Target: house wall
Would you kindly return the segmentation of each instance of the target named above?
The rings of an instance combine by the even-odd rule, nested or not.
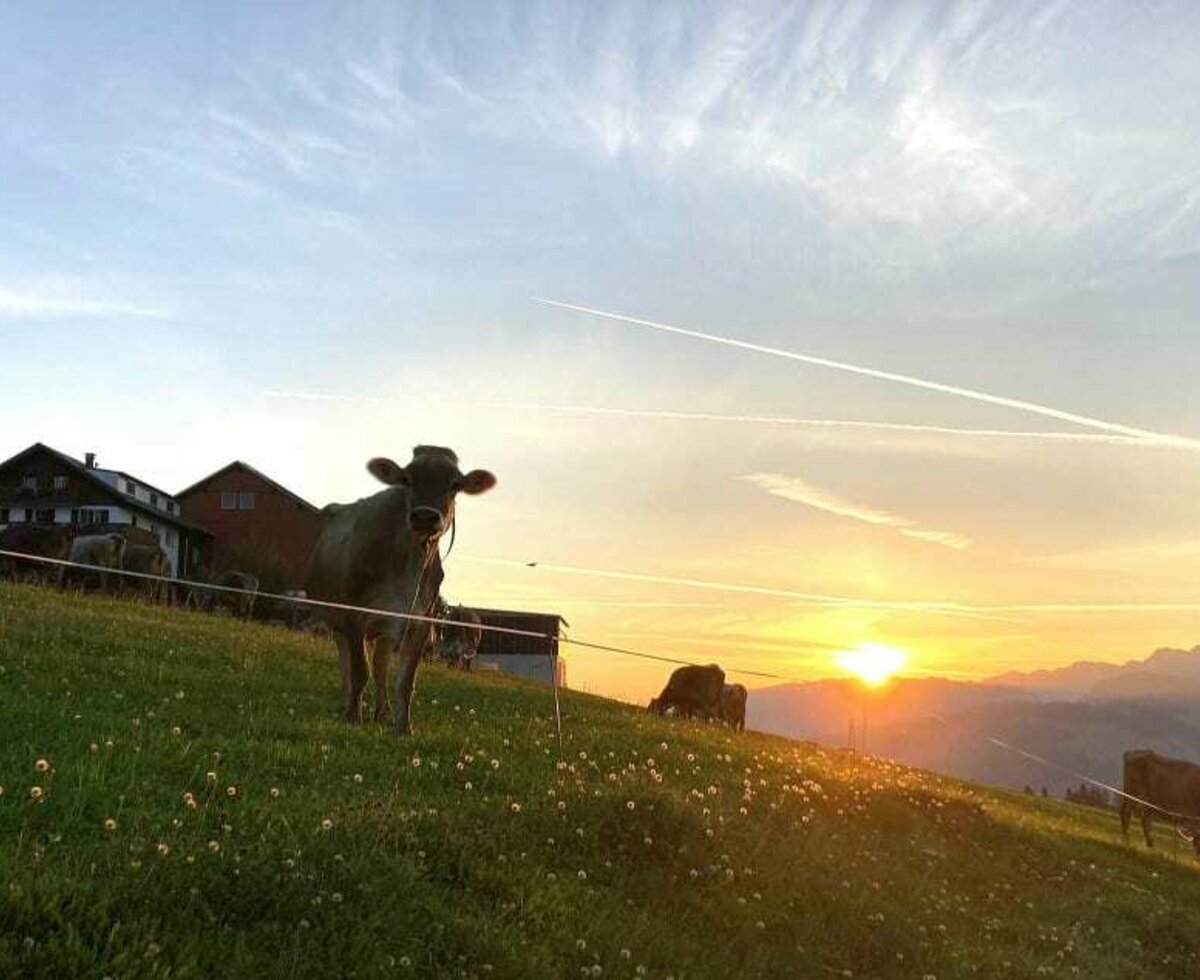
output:
[[[298,588],[302,586],[307,564],[321,527],[320,515],[274,487],[256,474],[239,468],[234,468],[216,476],[179,498],[182,515],[185,519],[201,525],[215,534],[212,562],[214,568],[227,568],[237,552],[249,550],[262,561],[278,563],[287,578],[286,588]],[[222,494],[248,494],[254,494],[254,509],[226,509],[222,507]]]
[[[566,663],[561,657],[551,657],[541,654],[523,654],[486,655],[477,654],[475,661],[477,667],[485,669],[491,664],[502,673],[550,684],[554,682],[554,674],[558,674],[558,687],[566,687]]]
[[[46,515],[53,524],[68,525],[76,523],[81,509],[107,510],[107,525],[135,525],[155,533],[170,562],[172,574],[179,575],[180,531],[176,526],[120,505],[73,469],[50,454],[42,452],[0,469],[0,517],[8,510],[8,521],[0,521],[0,526],[38,520],[39,515]],[[116,484],[116,473],[108,480],[105,471],[91,471],[116,489],[124,489]],[[23,485],[27,477],[34,477],[35,489],[29,489]]]
[[[179,515],[179,503],[171,496],[150,488],[133,477],[111,470],[95,469],[93,473],[120,492],[128,494],[144,504],[168,515]]]

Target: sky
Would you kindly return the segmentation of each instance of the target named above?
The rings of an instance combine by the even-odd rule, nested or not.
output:
[[[561,612],[577,638],[801,680],[836,674],[838,651],[873,642],[906,650],[910,672],[967,678],[1200,644],[1200,176],[1200,11],[1193,3],[752,3],[37,4],[0,6],[0,436],[4,458],[38,440],[174,490],[239,457],[318,504],[356,499],[378,489],[363,464],[374,455],[406,462],[416,443],[444,444],[500,479],[491,494],[463,500],[444,591],[451,601]],[[662,683],[665,665],[573,649],[567,678],[576,687],[642,700]]]

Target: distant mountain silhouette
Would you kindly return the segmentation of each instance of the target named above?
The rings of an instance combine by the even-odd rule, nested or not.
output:
[[[1050,692],[1083,695],[1092,693],[1098,685],[1110,685],[1120,678],[1135,675],[1156,675],[1186,681],[1189,688],[1200,683],[1200,645],[1190,650],[1161,648],[1142,660],[1130,660],[1123,663],[1106,663],[1094,661],[1080,661],[1058,669],[1027,672],[1010,672],[986,679],[981,683]]]
[[[865,715],[867,751],[906,763],[970,779],[1014,788],[1046,786],[1056,797],[1080,783],[1077,773],[1120,786],[1122,752],[1142,746],[1174,757],[1200,759],[1200,648],[1189,650],[1159,649],[1145,659],[1116,664],[1083,661],[1055,670],[1003,674],[975,684],[941,679],[899,679],[875,691],[853,680],[827,680],[755,690],[748,701],[747,725],[753,729],[840,746],[847,745],[851,720],[860,739]],[[1055,762],[1057,767],[1047,767],[993,743],[993,737]]]

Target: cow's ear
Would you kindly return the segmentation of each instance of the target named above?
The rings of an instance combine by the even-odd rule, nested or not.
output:
[[[392,460],[382,457],[371,458],[367,464],[368,471],[380,481],[389,485],[408,485],[408,479],[404,468],[400,466]]]
[[[488,491],[496,484],[497,478],[488,470],[475,469],[461,477],[459,488],[461,492],[472,495],[477,495]]]

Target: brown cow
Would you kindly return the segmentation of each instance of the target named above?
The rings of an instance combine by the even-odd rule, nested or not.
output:
[[[127,544],[124,553],[122,567],[124,571],[163,577],[169,577],[171,573],[170,559],[164,549],[156,544]],[[125,580],[126,588],[132,592],[139,592],[144,595],[152,602],[166,601],[169,596],[168,582],[130,577]]]
[[[250,573],[231,570],[226,570],[217,576],[214,584],[229,589],[240,590],[235,592],[229,592],[217,590],[209,590],[210,597],[209,604],[214,611],[227,612],[235,617],[250,620],[260,583],[258,577]]]
[[[481,620],[476,612],[461,605],[449,606],[443,604],[443,608],[438,618],[451,620],[453,625],[442,624],[437,627],[436,655],[447,662],[450,666],[466,671],[470,671],[482,637]]]
[[[718,666],[714,664],[706,666],[690,665],[678,668],[673,672],[661,694],[650,702],[649,711],[660,715],[673,708],[676,714],[689,718],[695,715],[709,719],[721,717],[721,702],[725,676],[724,671]]]
[[[251,617],[260,580],[253,574],[232,570],[227,570],[208,580],[212,585],[222,588],[212,588],[203,584],[208,576],[198,576],[185,593],[184,606],[206,612],[246,619]],[[238,591],[223,591],[227,589]]]
[[[50,525],[25,525],[17,524],[0,531],[0,550],[16,552],[28,555],[65,561],[70,555],[71,539],[68,528]],[[66,567],[43,562],[27,561],[0,554],[0,577],[28,575],[38,581],[61,584]]]
[[[748,694],[745,686],[739,683],[725,684],[722,691],[720,709],[721,719],[735,731],[745,731],[745,719]]]
[[[118,581],[113,579],[105,569],[121,570],[127,541],[118,533],[84,535],[74,538],[71,543],[69,555],[72,562],[92,566],[92,570],[73,570],[68,579],[83,586],[90,580],[98,582],[99,588],[105,591],[116,588]]]
[[[1123,790],[1127,794],[1168,812],[1191,818],[1179,821],[1182,830],[1192,841],[1195,854],[1200,858],[1200,767],[1193,763],[1161,756],[1150,750],[1140,749],[1125,752],[1123,758]],[[1134,810],[1139,811],[1145,840],[1148,847],[1153,847],[1151,830],[1156,811],[1123,797],[1119,808],[1123,836],[1127,839],[1130,820]]]
[[[453,521],[456,494],[480,494],[494,487],[496,477],[484,469],[461,474],[456,454],[448,448],[417,445],[407,467],[381,457],[370,460],[366,468],[388,488],[352,504],[327,506],[323,511],[325,523],[311,557],[305,588],[310,598],[407,614],[428,615],[434,606],[443,577],[437,542]],[[396,712],[393,727],[398,736],[411,733],[410,702],[416,671],[430,632],[428,623],[325,608],[319,613],[336,637],[341,667],[343,719],[355,724],[361,720],[361,698],[369,674],[365,643],[372,643],[372,671],[376,692],[375,719],[384,720],[390,711],[386,675],[390,651],[397,647],[403,659],[395,687]]]

